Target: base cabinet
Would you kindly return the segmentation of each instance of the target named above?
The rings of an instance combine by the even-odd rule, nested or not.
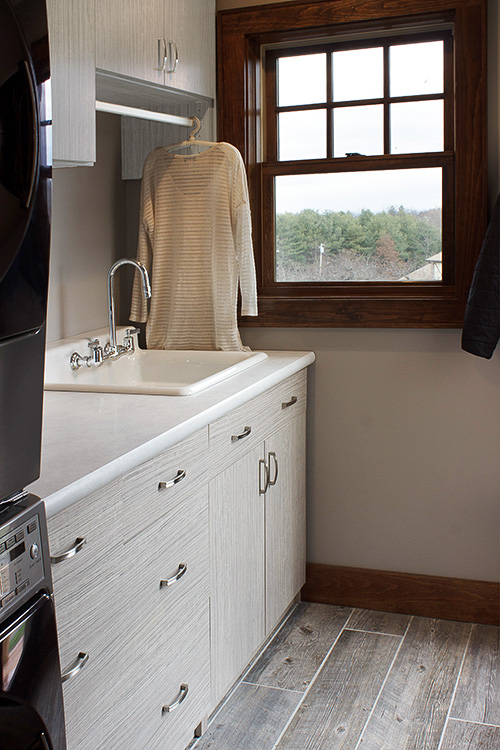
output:
[[[72,676],[63,684],[69,749],[130,750],[183,750],[286,612],[305,581],[305,439],[306,373],[301,371],[105,487],[48,520],[56,610],[62,665]]]
[[[220,471],[209,483],[211,572],[212,709],[216,706],[264,641],[278,623],[305,582],[305,435],[306,375],[303,371],[209,426],[210,470]]]

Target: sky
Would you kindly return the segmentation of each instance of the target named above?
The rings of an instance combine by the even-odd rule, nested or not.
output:
[[[384,211],[393,206],[397,208],[402,205],[406,208],[420,211],[440,207],[442,202],[442,177],[440,168],[333,173],[324,175],[303,175],[281,176],[276,178],[276,213],[292,212],[296,214],[307,207],[322,212],[327,211],[348,211],[359,213],[364,207],[374,212]]]

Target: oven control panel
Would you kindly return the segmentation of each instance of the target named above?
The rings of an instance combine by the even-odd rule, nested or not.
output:
[[[9,523],[0,527],[0,617],[4,614],[8,607],[13,606],[30,591],[37,588],[44,578],[44,569],[40,525],[41,521],[39,514],[34,512],[23,519],[14,519]]]

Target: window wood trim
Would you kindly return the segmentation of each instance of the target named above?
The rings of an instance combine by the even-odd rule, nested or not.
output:
[[[241,152],[247,168],[254,229],[254,243],[259,291],[259,318],[240,318],[242,326],[389,327],[461,327],[470,283],[475,263],[486,229],[487,184],[486,153],[486,0],[367,0],[354,6],[349,0],[318,0],[314,2],[291,2],[219,11],[218,20],[219,138],[235,145]],[[454,272],[438,284],[413,282],[409,285],[373,282],[327,285],[310,283],[299,291],[294,284],[264,285],[262,244],[271,228],[261,231],[262,202],[267,200],[265,171],[260,162],[261,45],[303,38],[305,34],[323,40],[342,24],[345,30],[362,21],[377,27],[396,25],[409,16],[420,22],[453,21],[455,37],[455,71],[456,87],[455,153],[448,148],[444,155],[451,155],[454,167],[446,170],[448,186],[455,198],[452,234],[455,240]]]

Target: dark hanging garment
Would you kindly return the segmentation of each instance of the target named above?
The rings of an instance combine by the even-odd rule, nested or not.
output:
[[[466,308],[462,337],[462,348],[473,355],[491,359],[500,336],[500,195],[496,202],[476,266],[473,277]]]

